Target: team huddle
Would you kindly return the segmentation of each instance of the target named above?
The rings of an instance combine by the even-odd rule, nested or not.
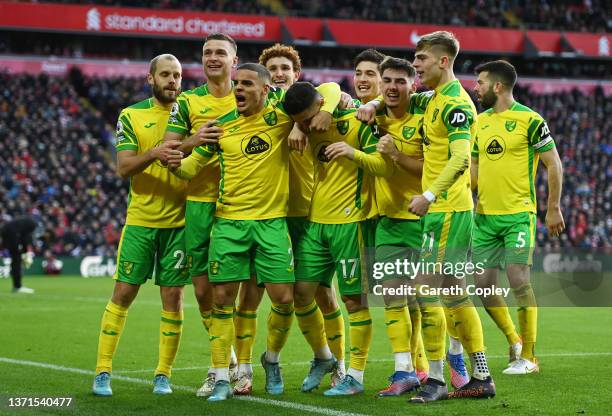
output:
[[[495,287],[500,266],[504,267],[518,307],[518,332],[502,295],[483,296],[483,305],[508,340],[510,354],[505,374],[528,374],[540,370],[535,354],[537,307],[530,279],[536,220],[535,174],[540,157],[548,170],[548,200],[546,227],[556,237],[565,227],[559,206],[563,169],[547,124],[539,114],[513,100],[512,92],[517,76],[511,64],[498,60],[477,66],[476,96],[486,111],[480,114],[452,70],[460,46],[452,33],[439,31],[420,37],[413,63],[368,49],[355,57],[355,99],[342,92],[338,84],[298,82],[302,64],[295,48],[277,44],[263,51],[257,63],[238,64],[236,42],[226,34],[212,34],[205,39],[202,60],[207,83],[181,93],[181,65],[172,54],[159,55],[151,61],[148,79],[154,96],[122,110],[117,127],[117,172],[130,180],[130,198],[118,253],[115,289],[102,317],[93,393],[110,397],[112,361],[130,307],[141,284],[154,277],[160,288],[162,305],[158,364],[154,376],[154,394],[170,394],[171,369],[180,344],[183,319],[183,287],[192,283],[210,346],[212,364],[198,394],[213,402],[253,393],[253,353],[259,305],[265,291],[272,305],[268,315],[266,349],[261,356],[267,394],[278,395],[285,391],[279,360],[294,318],[314,356],[300,390],[309,392],[319,387],[327,373],[332,381],[324,396],[349,396],[364,392],[364,374],[372,337],[372,320],[367,301],[369,268],[364,249],[374,248],[376,262],[413,261],[456,265],[471,260],[485,265],[482,273],[474,278],[477,287]],[[401,286],[446,288],[465,287],[465,279],[440,271],[420,274],[409,280],[393,274],[383,277],[385,326],[396,364],[388,386],[379,391],[379,398],[413,392],[412,403],[467,397],[493,397],[497,392],[488,368],[481,320],[468,294],[448,289],[439,296],[417,291],[413,297],[398,290]],[[349,357],[345,363],[345,325],[333,279],[348,314]],[[446,385],[443,362],[449,365],[452,392]],[[429,92],[416,93],[416,77]],[[471,374],[464,361],[464,349],[470,360]],[[474,213],[473,191],[478,202]]]

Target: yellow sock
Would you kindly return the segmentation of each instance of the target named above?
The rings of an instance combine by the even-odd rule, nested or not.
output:
[[[128,308],[115,304],[109,300],[102,318],[97,355],[96,374],[103,372],[112,372],[112,360],[122,332],[128,312]]]
[[[412,327],[408,312],[408,308],[405,306],[396,306],[394,307],[386,307],[384,312],[386,329],[392,348],[393,353],[411,352],[410,341],[412,333]]]
[[[279,353],[282,350],[288,338],[293,319],[294,311],[293,304],[275,304],[273,303],[268,317],[267,326],[268,330],[267,341],[267,351]]]
[[[327,344],[324,329],[324,321],[323,316],[314,299],[310,304],[304,307],[295,307],[295,314],[301,331],[314,352],[320,351]]]
[[[360,371],[364,371],[369,350],[372,338],[372,321],[369,309],[364,309],[353,313],[349,313],[350,343],[350,361],[349,368]]]
[[[324,325],[327,342],[332,353],[338,361],[343,361],[345,358],[345,323],[340,307],[337,310],[329,314],[324,315]]]
[[[501,295],[493,295],[488,298],[485,308],[486,312],[489,314],[498,327],[506,337],[510,346],[520,341],[520,339],[509,312],[506,302]]]
[[[535,346],[537,334],[537,305],[534,292],[531,284],[526,284],[518,288],[512,289],[518,306],[518,321],[523,343],[521,357],[533,361],[535,353]]]
[[[235,347],[238,364],[251,364],[252,362],[253,349],[257,328],[257,310],[240,309],[240,305],[235,312],[234,317],[235,339],[236,344]]]
[[[484,352],[484,343],[482,325],[477,311],[469,296],[445,296],[444,302],[458,336],[458,338],[468,354],[472,354],[476,352]]]
[[[209,333],[212,363],[213,368],[228,368],[231,360],[231,345],[234,338],[234,323],[233,321],[234,307],[230,306],[215,305],[212,311],[212,322]]]
[[[456,339],[460,339],[457,331],[453,323],[453,319],[449,312],[448,308],[444,308],[444,311],[446,323],[446,331],[448,335]]]
[[[421,330],[425,349],[429,360],[436,361],[445,359],[446,335],[446,324],[445,315],[442,306],[438,297],[434,296],[417,296],[417,300],[420,306],[421,312]]]
[[[171,377],[171,369],[177,354],[181,338],[183,321],[183,311],[173,312],[162,310],[161,314],[159,352],[159,360],[155,371],[155,375],[161,374]]]
[[[414,304],[409,304],[409,312],[412,330],[411,343],[411,354],[413,362],[413,367],[418,371],[429,372],[429,364],[425,352],[421,328],[421,312],[415,299]]]
[[[210,330],[211,325],[212,321],[212,310],[207,310],[203,312],[201,311],[200,310],[201,320],[206,331],[209,332]]]

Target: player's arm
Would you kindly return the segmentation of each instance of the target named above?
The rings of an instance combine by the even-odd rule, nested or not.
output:
[[[117,171],[118,175],[125,179],[129,178],[144,171],[154,161],[159,160],[164,164],[168,163],[169,158],[176,157],[183,157],[183,153],[177,148],[182,144],[178,141],[166,141],[144,153],[139,154],[137,150],[122,150],[117,152]]]
[[[218,120],[211,120],[205,123],[192,135],[188,136],[191,129],[191,122],[189,117],[190,107],[189,101],[182,94],[173,105],[169,117],[168,122],[164,136],[164,141],[179,141],[180,145],[177,150],[189,155],[195,147],[205,145],[216,144],[223,133],[222,128],[215,126]]]
[[[448,161],[438,177],[422,195],[413,196],[409,207],[410,211],[417,215],[422,216],[426,214],[431,204],[436,200],[439,195],[448,190],[469,167],[471,146],[470,148],[470,140],[471,136],[470,127],[474,121],[474,115],[468,106],[459,104],[444,110],[442,117],[448,133],[449,147],[450,156]]]
[[[130,116],[128,112],[122,111],[118,120],[116,132],[116,140],[117,162],[116,170],[117,174],[123,178],[129,178],[141,172],[156,160],[160,160],[163,164],[167,163],[169,157],[181,153],[176,149],[181,142],[173,141],[164,142],[160,145],[145,152],[139,153],[139,141],[133,129]]]
[[[395,145],[393,137],[389,134],[385,134],[378,142],[376,146],[378,152],[389,157],[392,161],[406,171],[419,176],[422,175],[423,165],[423,160],[417,160],[399,151]]]
[[[345,157],[351,160],[367,173],[375,176],[390,177],[394,172],[394,164],[390,157],[377,152],[376,147],[378,140],[373,134],[370,126],[366,124],[361,124],[358,132],[360,149],[356,149],[345,142],[337,142],[327,146],[325,154],[331,161],[339,157]]]
[[[559,156],[553,139],[550,134],[549,128],[544,120],[539,120],[533,123],[540,123],[536,129],[529,129],[532,131],[529,140],[535,151],[539,153],[542,161],[546,167],[548,172],[548,196],[546,220],[546,224],[548,231],[551,236],[557,236],[564,230],[565,226],[560,206],[560,201],[562,189],[562,184],[563,172],[562,163]]]
[[[471,190],[476,193],[478,182],[478,161],[479,155],[478,150],[477,139],[475,139],[473,147],[471,153],[471,169],[470,173],[471,177]]]
[[[173,174],[182,179],[191,180],[200,172],[214,154],[214,150],[212,146],[197,146],[189,157],[184,158],[176,156],[169,159],[168,164],[168,168]]]
[[[332,114],[340,102],[341,100],[341,93],[340,86],[336,83],[331,82],[329,83],[324,83],[315,88],[323,98],[323,104],[319,112],[312,119],[309,126],[312,132],[323,132],[327,131],[332,121]]]

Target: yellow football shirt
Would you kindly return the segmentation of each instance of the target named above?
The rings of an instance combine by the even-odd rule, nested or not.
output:
[[[166,130],[188,136],[193,135],[204,123],[218,118],[236,108],[234,94],[230,93],[224,97],[218,98],[209,93],[207,83],[196,88],[183,92],[179,96],[175,105],[172,110]],[[187,199],[192,201],[211,202],[217,201],[220,172],[218,159],[215,155],[194,179],[189,182]]]
[[[184,223],[184,210],[187,187],[187,183],[171,174],[159,161],[154,161],[142,172],[131,177],[126,221],[126,225],[135,225],[156,228],[169,228],[182,227]],[[119,117],[116,134],[117,138],[116,148],[117,152],[128,150],[136,151],[139,155],[162,143],[170,111],[156,104],[154,99],[150,98],[122,110]]]
[[[235,110],[219,118],[219,125],[225,130],[217,146],[198,146],[189,158],[193,158],[198,165],[202,165],[217,153],[221,170],[216,217],[238,220],[262,220],[287,216],[289,188],[289,172],[288,168],[289,152],[287,137],[293,126],[293,121],[284,111],[281,104],[275,106],[269,101],[262,111],[247,117],[241,115]],[[183,164],[191,163],[186,159]]]
[[[424,163],[422,181],[422,189],[427,190],[440,174],[450,158],[450,142],[457,140],[474,140],[476,129],[476,109],[471,99],[458,80],[453,80],[435,89],[426,108],[423,120],[423,141]],[[469,160],[467,168],[447,191],[442,193],[430,207],[429,212],[457,212],[473,210],[473,203],[470,182]]]
[[[307,147],[302,154],[296,151],[291,151],[289,157],[289,188],[288,217],[304,217],[308,216],[310,207],[314,183],[314,161],[309,147]]]
[[[545,121],[538,113],[516,101],[508,110],[496,114],[490,109],[478,115],[478,128],[472,156],[478,158],[478,201],[477,212],[492,215],[512,214],[526,211],[536,213],[535,179],[539,158],[539,154],[554,148],[555,144]]]
[[[384,215],[390,218],[419,220],[420,216],[410,213],[408,209],[412,196],[422,194],[421,176],[398,168],[390,178],[375,177],[376,198],[380,215]],[[399,151],[417,160],[423,160],[423,156],[421,132],[421,125],[424,111],[412,104],[402,118],[396,119],[390,117],[386,114],[384,109],[377,114],[376,121],[381,130],[381,134],[392,134],[394,142]]]
[[[333,122],[328,132],[308,134],[315,167],[315,179],[309,219],[314,222],[326,224],[336,224],[349,223],[364,220],[378,215],[374,193],[374,177],[365,173],[355,162],[343,157],[330,162],[325,156],[326,147],[332,143],[343,141],[367,154],[374,154],[383,159],[376,151],[376,144],[378,140],[373,134],[370,127],[355,118],[356,109],[336,110],[333,114]]]

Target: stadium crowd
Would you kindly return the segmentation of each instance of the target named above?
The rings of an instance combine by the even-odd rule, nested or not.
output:
[[[211,0],[156,0],[151,2],[139,0],[87,0],[83,3],[111,6],[140,7],[159,9],[181,9],[214,12],[225,12],[272,15],[275,11],[296,16],[387,21],[395,21],[420,24],[445,24],[461,26],[513,27],[543,30],[563,29],[569,31],[585,31],[589,32],[610,31],[612,27],[612,20],[606,0],[564,0],[560,1],[544,0],[533,2],[522,0],[483,0],[471,1],[437,0],[424,2],[397,0],[291,0],[279,1],[283,6],[273,11],[268,2],[253,0]],[[73,0],[51,0],[62,3],[77,3]],[[439,9],[449,11],[448,13],[438,13]]]
[[[150,95],[143,81],[125,78],[107,79],[82,77],[77,70],[66,79],[57,77],[0,74],[0,214],[3,220],[28,212],[34,215],[42,223],[44,231],[37,241],[36,253],[58,255],[115,255],[125,213],[128,185],[114,173],[114,126],[119,109]],[[559,240],[548,239],[544,222],[546,195],[546,170],[541,167],[538,179],[539,218],[537,238],[539,247],[549,247],[553,244],[565,247],[612,247],[611,168],[609,163],[612,153],[612,121],[605,115],[612,113],[612,97],[606,97],[600,89],[592,95],[585,95],[575,89],[572,93],[539,95],[518,88],[516,99],[544,115],[555,138],[565,169],[562,205],[566,216],[567,230]],[[196,80],[184,80],[184,89],[195,87]]]

